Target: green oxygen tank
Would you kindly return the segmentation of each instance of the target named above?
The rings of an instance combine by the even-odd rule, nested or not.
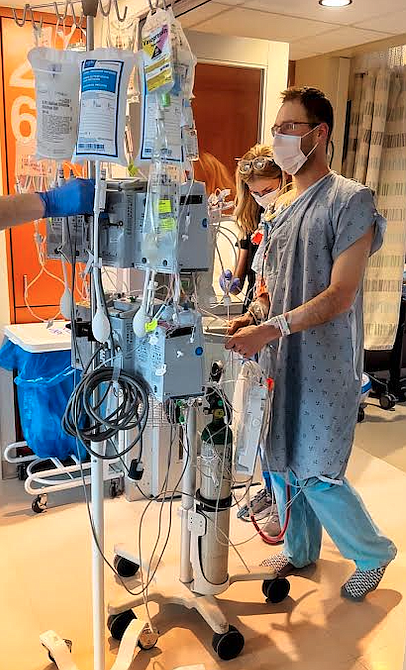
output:
[[[230,412],[219,392],[215,389],[210,389],[206,397],[209,403],[208,413],[213,415],[213,419],[204,429],[201,436],[201,446],[200,465],[201,483],[198,497],[199,501],[198,507],[207,519],[207,530],[205,535],[200,538],[200,557],[203,574],[209,583],[217,585],[225,583],[228,578],[228,560],[229,548],[228,543],[230,518],[232,475],[232,432],[228,424]]]

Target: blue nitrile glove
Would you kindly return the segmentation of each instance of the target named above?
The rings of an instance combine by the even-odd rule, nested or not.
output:
[[[38,193],[43,202],[45,207],[44,218],[73,216],[79,214],[90,214],[93,212],[94,200],[94,180],[86,179],[77,178],[69,180],[60,187],[44,192]]]
[[[241,285],[240,280],[237,276],[233,278],[233,274],[231,270],[227,269],[220,274],[219,280],[219,284],[224,293],[230,292],[228,293],[235,293],[233,292],[239,293],[241,289]]]

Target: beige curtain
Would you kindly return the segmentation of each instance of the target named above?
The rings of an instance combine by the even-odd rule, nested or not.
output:
[[[392,348],[398,324],[406,246],[406,67],[395,70],[383,68],[378,71],[356,75],[354,85],[353,107],[350,121],[349,144],[344,174],[365,184],[375,191],[378,209],[387,220],[388,225],[382,249],[370,259],[365,276],[364,291],[365,348],[369,350],[387,350]]]

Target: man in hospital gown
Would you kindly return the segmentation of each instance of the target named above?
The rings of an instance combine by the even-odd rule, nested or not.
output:
[[[379,585],[387,566],[396,554],[396,547],[376,527],[358,495],[344,477],[352,446],[360,398],[363,361],[363,310],[362,281],[367,260],[382,244],[385,222],[376,210],[371,190],[329,170],[327,149],[333,127],[333,110],[326,96],[318,89],[287,89],[282,95],[283,102],[272,130],[274,137],[274,160],[285,171],[293,175],[296,197],[291,204],[281,205],[270,225],[257,271],[263,274],[268,293],[258,299],[252,313],[230,323],[228,347],[248,358],[259,352],[263,371],[275,381],[272,417],[264,446],[264,457],[268,461],[282,525],[286,514],[288,483],[292,502],[283,552],[264,561],[283,577],[315,562],[320,554],[323,526],[343,555],[356,563],[356,571],[342,587],[342,596],[359,601]]]

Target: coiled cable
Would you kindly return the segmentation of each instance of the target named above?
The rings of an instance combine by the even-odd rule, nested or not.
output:
[[[148,389],[144,381],[121,370],[118,375],[113,367],[106,365],[85,374],[70,396],[62,421],[63,428],[66,432],[80,441],[91,455],[102,460],[114,460],[127,454],[139,442],[147,424],[149,410]],[[136,430],[136,436],[126,448],[118,453],[114,445],[114,453],[110,454],[97,452],[91,449],[91,443],[109,442],[118,436],[118,432]],[[109,394],[113,394],[115,407],[110,410],[108,399]]]

